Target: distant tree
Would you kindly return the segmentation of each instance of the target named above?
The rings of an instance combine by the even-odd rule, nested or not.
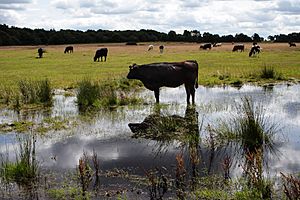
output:
[[[170,30],[168,34],[167,37],[168,35],[168,40],[171,41],[176,41],[176,36],[177,36],[175,31],[171,30],[171,32]]]
[[[254,42],[261,42],[262,41],[260,36],[256,33],[255,32],[252,36],[253,43]]]
[[[269,39],[267,40],[274,41],[275,40],[274,36],[269,35],[267,38]]]
[[[251,38],[248,36],[242,33],[238,33],[240,34],[236,34],[235,37],[235,42],[252,42],[252,38]]]

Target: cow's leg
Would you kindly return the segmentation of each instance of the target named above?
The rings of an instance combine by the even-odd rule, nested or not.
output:
[[[159,103],[159,88],[155,89],[154,90],[155,97],[156,99],[156,103]]]
[[[191,84],[190,87],[190,91],[192,98],[192,104],[195,104],[195,91],[194,84]]]
[[[191,93],[190,88],[188,84],[185,84],[185,88],[187,97],[186,100],[187,100],[187,104],[190,104],[190,95]]]
[[[101,58],[101,63],[103,60],[102,59],[102,55],[100,58]]]

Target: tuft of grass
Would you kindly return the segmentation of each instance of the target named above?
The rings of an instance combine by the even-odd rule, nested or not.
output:
[[[42,104],[51,106],[52,104],[52,89],[50,83],[51,82],[47,79],[38,81],[22,80],[19,80],[18,83],[19,90],[21,99],[24,104],[35,104],[42,103]]]
[[[261,71],[260,73],[260,77],[266,79],[275,79],[276,75],[276,72],[274,68],[272,67],[269,68],[265,66]]]
[[[89,79],[84,79],[78,83],[77,102],[80,108],[81,107],[86,107],[93,106],[100,96],[100,87],[98,83],[94,83]]]
[[[111,108],[124,105],[129,105],[138,104],[142,102],[141,99],[137,98],[134,94],[131,94],[130,96],[123,92],[118,92],[117,88],[115,87],[120,87],[113,84],[106,84],[100,85],[99,83],[91,81],[90,79],[85,79],[78,83],[78,86],[79,84],[77,95],[77,101],[80,110],[86,110],[92,108],[100,108],[102,107],[107,108]]]
[[[2,157],[0,173],[2,179],[6,183],[14,182],[21,186],[25,187],[29,185],[33,185],[38,181],[39,171],[39,166],[37,160],[36,162],[35,147],[35,139],[34,137],[32,138],[25,138],[24,141],[20,141],[19,151],[16,155],[16,161],[14,162],[9,161],[8,158],[4,158]]]

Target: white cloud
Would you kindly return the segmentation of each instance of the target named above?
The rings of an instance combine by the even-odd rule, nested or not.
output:
[[[144,0],[135,0],[131,1],[125,0],[57,0],[53,1],[43,0],[36,1],[28,0],[0,0],[0,23],[7,23],[8,25],[39,28],[71,29],[107,29],[112,30],[135,29],[152,29],[165,32],[172,30],[181,33],[185,30],[198,30],[203,33],[206,32],[215,33],[221,35],[227,34],[244,33],[251,36],[255,32],[260,35],[266,37],[271,34],[298,32],[300,31],[300,7],[299,0],[277,0],[273,1],[265,0],[247,0],[241,1],[235,0],[231,1],[227,0],[170,0],[166,1],[154,0],[142,1]]]

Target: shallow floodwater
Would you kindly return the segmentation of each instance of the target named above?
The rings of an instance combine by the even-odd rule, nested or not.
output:
[[[176,140],[165,142],[142,138],[132,138],[133,134],[127,124],[132,123],[140,123],[150,115],[169,116],[177,115],[184,118],[187,110],[184,86],[177,88],[162,88],[160,94],[160,106],[155,105],[154,93],[147,90],[140,93],[147,103],[139,106],[130,106],[120,107],[114,110],[104,110],[96,112],[87,117],[81,114],[78,110],[75,97],[66,97],[59,93],[55,96],[53,108],[48,112],[33,112],[20,115],[10,110],[4,109],[0,111],[0,124],[9,123],[19,120],[25,120],[41,121],[46,117],[60,117],[64,119],[76,120],[78,124],[67,130],[53,131],[37,138],[36,145],[36,154],[42,170],[48,170],[59,173],[76,169],[79,160],[83,153],[91,154],[95,150],[100,161],[100,167],[102,171],[116,169],[122,169],[136,175],[145,175],[145,171],[157,167],[164,167],[171,172],[175,172],[176,166],[176,155],[182,151],[187,152],[187,148],[183,148],[181,142]],[[277,156],[271,157],[268,163],[269,167],[269,173],[274,174],[282,173],[300,172],[300,85],[291,85],[281,84],[276,86],[260,87],[245,85],[241,88],[225,87],[217,87],[209,88],[200,86],[196,91],[196,106],[194,112],[198,125],[200,138],[199,143],[201,158],[200,169],[210,168],[210,172],[221,173],[220,163],[222,158],[221,154],[215,153],[213,157],[211,151],[204,143],[208,137],[206,129],[208,125],[215,127],[222,121],[232,117],[236,112],[236,106],[241,104],[243,96],[251,97],[255,105],[262,105],[269,122],[279,125],[280,130],[276,136],[276,143],[278,150]],[[15,155],[18,133],[5,133],[0,135],[0,149],[3,154],[8,154],[12,159]],[[241,169],[234,167],[230,174],[235,175],[240,173]],[[101,184],[117,184],[111,180]],[[192,168],[185,157],[187,168]],[[202,123],[202,129],[199,128]]]

